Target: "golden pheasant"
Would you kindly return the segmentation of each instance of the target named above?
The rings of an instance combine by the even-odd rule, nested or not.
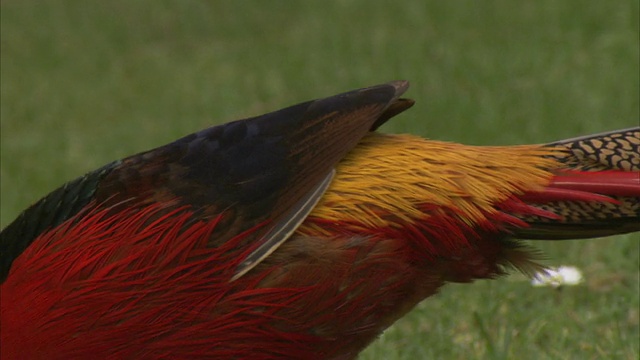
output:
[[[28,208],[0,234],[1,325],[2,359],[64,359],[81,358],[122,359],[251,358],[352,359],[391,324],[446,283],[496,277],[512,267],[530,275],[540,270],[533,253],[516,239],[559,239],[596,237],[640,231],[640,127],[542,145],[479,147],[430,140],[410,135],[387,135],[373,132],[379,125],[413,105],[413,101],[399,98],[409,85],[405,82],[394,82],[297,105],[269,114],[206,129],[159,148],[116,161],[64,185]]]

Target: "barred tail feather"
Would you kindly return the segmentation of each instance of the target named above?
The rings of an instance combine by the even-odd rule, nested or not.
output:
[[[591,238],[640,231],[640,127],[626,129],[559,141],[546,145],[561,151],[551,156],[559,162],[560,166],[551,182],[543,191],[526,193],[518,198],[524,202],[540,209],[557,215],[559,218],[532,215],[522,219],[530,226],[514,230],[515,236],[520,238],[553,240],[558,239]]]

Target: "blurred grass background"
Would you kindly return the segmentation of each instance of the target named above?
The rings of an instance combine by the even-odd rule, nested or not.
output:
[[[1,1],[1,227],[6,226],[24,208],[59,185],[109,161],[162,144],[206,126],[266,112],[307,100],[395,79],[407,79],[413,83],[407,95],[419,101],[413,109],[384,126],[383,131],[414,133],[433,138],[477,144],[512,144],[541,142],[639,125],[639,1],[419,1],[342,0],[333,2],[251,1],[57,1]],[[533,288],[518,274],[499,281],[447,286],[441,294],[425,302],[391,328],[362,355],[362,359],[615,359],[637,359],[640,351],[639,312],[639,234],[594,241],[534,244],[545,251],[551,264],[573,264],[585,271],[585,284],[560,290]]]

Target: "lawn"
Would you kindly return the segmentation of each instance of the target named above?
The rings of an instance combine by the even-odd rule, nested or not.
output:
[[[397,79],[408,79],[413,84],[407,95],[417,100],[415,107],[383,127],[385,132],[408,132],[432,138],[476,144],[506,144],[537,143],[638,125],[640,117],[639,1],[404,1],[345,0],[332,2],[252,1],[15,1],[1,1],[1,136],[0,227],[8,225],[24,208],[59,185],[109,161],[162,144],[206,126],[266,112],[309,99]],[[601,359],[637,359],[640,353],[640,234],[583,242],[571,241],[533,245],[544,250],[551,265],[570,264],[583,269],[586,281],[581,285],[559,289],[534,288],[518,274],[496,281],[449,286],[394,325],[362,355],[362,359]]]

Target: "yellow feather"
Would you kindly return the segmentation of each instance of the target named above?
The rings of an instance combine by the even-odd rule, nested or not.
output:
[[[452,209],[460,213],[460,218],[472,225],[486,219],[484,214],[495,212],[494,205],[515,194],[541,189],[548,184],[552,176],[551,170],[559,166],[557,161],[547,156],[557,154],[558,150],[537,145],[498,147],[469,146],[425,139],[409,135],[392,135],[373,133],[366,137],[339,165],[333,182],[310,216],[328,221],[349,222],[366,227],[394,227],[428,217],[420,207],[432,205],[437,213]],[[323,232],[311,222],[305,222],[298,231],[306,234]]]

